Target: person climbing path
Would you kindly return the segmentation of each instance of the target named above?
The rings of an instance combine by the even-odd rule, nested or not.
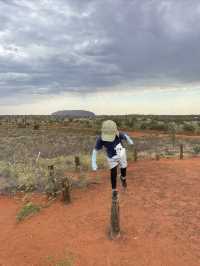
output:
[[[111,120],[107,120],[102,123],[101,134],[97,139],[96,142],[95,146],[92,152],[92,168],[95,172],[98,168],[97,163],[97,152],[103,148],[103,146],[106,150],[108,165],[110,170],[110,174],[112,191],[112,198],[116,198],[118,194],[117,185],[117,171],[118,165],[120,168],[120,177],[121,183],[124,189],[128,188],[127,187],[126,175],[127,165],[127,161],[126,150],[123,145],[123,140],[127,141],[130,145],[134,144],[133,140],[125,133],[119,132],[117,128],[117,126],[115,122]]]

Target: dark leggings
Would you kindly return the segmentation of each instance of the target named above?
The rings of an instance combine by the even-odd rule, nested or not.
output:
[[[117,166],[111,169],[111,183],[112,189],[116,189],[117,185]],[[126,176],[126,168],[120,168],[121,174],[121,175],[124,179]]]

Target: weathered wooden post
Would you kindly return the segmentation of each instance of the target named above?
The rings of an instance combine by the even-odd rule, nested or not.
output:
[[[50,196],[56,197],[57,193],[57,188],[55,176],[55,172],[54,165],[49,165],[48,167],[49,175],[48,182],[46,190],[48,198],[49,197],[52,197]]]
[[[183,149],[183,144],[180,144],[180,160],[183,159],[183,155],[184,157],[183,152],[184,154]]]
[[[75,156],[74,158],[75,168],[77,170],[81,169],[80,168],[80,157],[79,156]]]
[[[136,162],[138,159],[138,155],[137,150],[138,149],[134,148],[134,161]]]
[[[68,177],[64,177],[64,179],[63,177],[61,181],[62,191],[62,201],[66,204],[70,203],[71,201],[71,185],[70,181]]]
[[[156,154],[156,160],[159,161],[160,160],[160,156],[157,152]]]
[[[24,127],[26,127],[27,123],[26,125],[26,117],[24,117],[22,121]]]
[[[39,124],[35,123],[34,122],[33,129],[35,130],[39,130],[40,126]]]
[[[49,165],[48,167],[49,175],[51,178],[52,179],[53,179],[55,171],[54,172],[55,168],[54,170],[54,165]]]
[[[120,213],[119,202],[118,193],[117,191],[113,194],[112,198],[111,215],[111,222],[110,235],[111,239],[115,239],[119,237],[120,237]]]

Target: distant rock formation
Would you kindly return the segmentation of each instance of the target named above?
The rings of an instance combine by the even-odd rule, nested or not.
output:
[[[60,110],[62,111],[58,111],[51,114],[55,116],[70,117],[95,117],[95,114],[93,112],[81,110]]]

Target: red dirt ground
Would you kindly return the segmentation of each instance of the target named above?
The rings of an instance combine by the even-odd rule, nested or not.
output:
[[[200,266],[200,184],[200,162],[198,158],[185,160],[140,161],[129,166],[128,173],[128,191],[120,194],[121,227],[122,231],[121,238],[113,241],[108,239],[108,228],[110,216],[111,193],[107,171],[97,173],[101,178],[101,184],[92,185],[86,189],[72,191],[73,203],[65,206],[59,201],[54,202],[49,208],[43,209],[40,213],[17,224],[15,217],[18,210],[23,203],[21,199],[0,197],[0,266],[24,266],[71,265],[69,264],[55,264],[66,257],[73,256],[75,266]]]

